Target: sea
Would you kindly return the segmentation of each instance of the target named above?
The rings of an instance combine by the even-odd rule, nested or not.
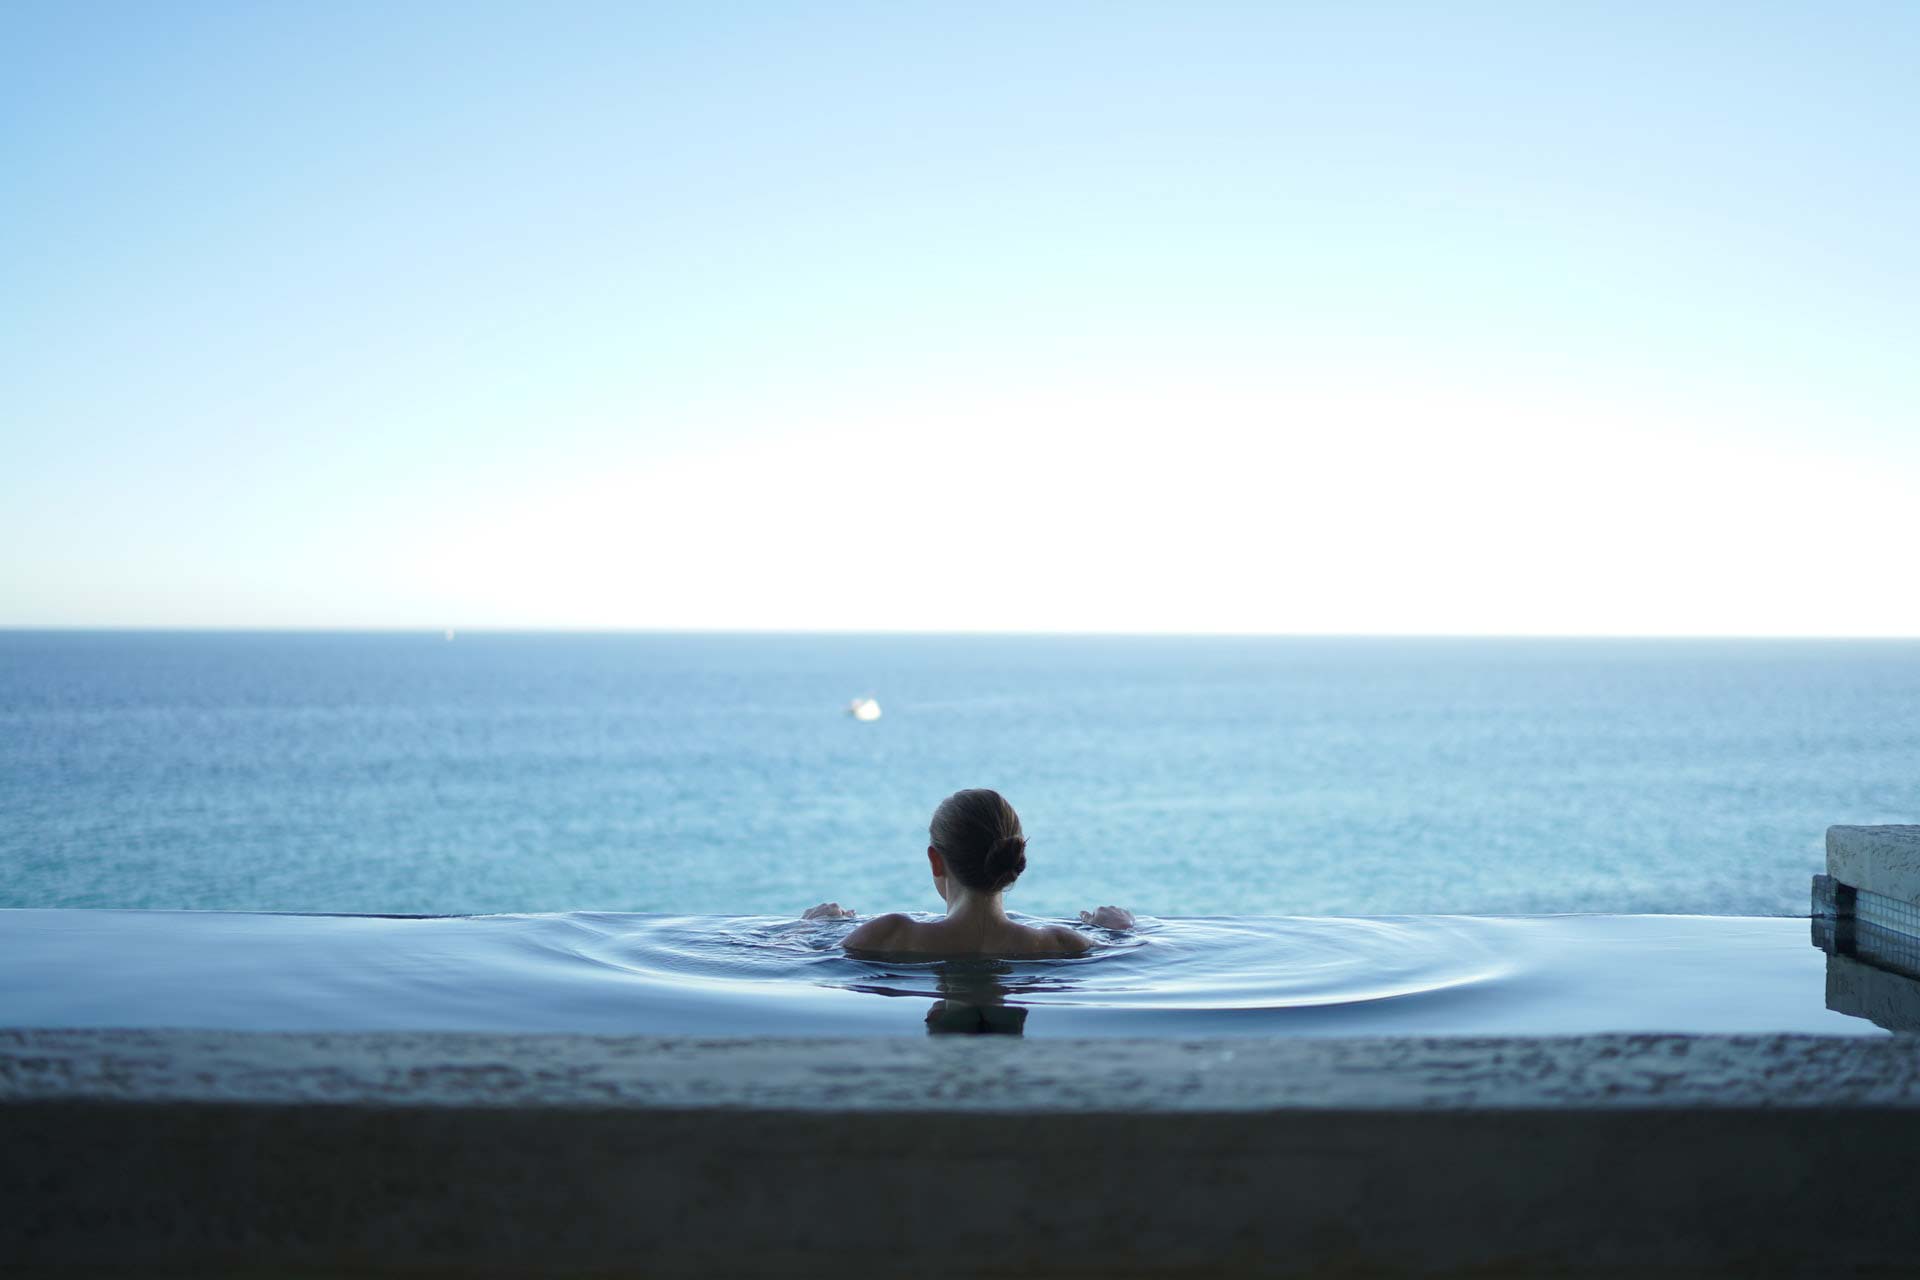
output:
[[[1029,837],[1029,866],[1008,904],[1029,915],[1063,917],[1109,902],[1155,917],[1594,913],[1805,916],[1828,824],[1920,822],[1920,642],[1847,640],[1463,639],[607,633],[0,631],[0,906],[445,915],[598,912],[781,919],[828,900],[865,912],[937,909],[924,858],[931,809],[956,788],[992,786],[1015,804]],[[865,696],[882,709],[872,722],[848,713]]]

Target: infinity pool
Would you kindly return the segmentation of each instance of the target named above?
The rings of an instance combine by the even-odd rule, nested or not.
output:
[[[1810,945],[1806,919],[1627,915],[1347,918],[1190,918],[1149,920],[1082,959],[1036,961],[855,959],[837,946],[851,924],[768,918],[587,914],[401,917],[145,911],[15,910],[0,912],[0,1026],[65,1028],[126,1026],[278,1030],[449,1030],[722,1036],[888,1035],[977,1028],[1046,1036],[1397,1035],[1567,1034],[1612,1031],[1885,1034],[1871,1024],[1825,1007],[1823,954]]]

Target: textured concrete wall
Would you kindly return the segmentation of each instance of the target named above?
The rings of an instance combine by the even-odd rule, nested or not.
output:
[[[841,1042],[671,1041],[557,1037],[0,1032],[0,1258],[22,1274],[794,1275],[854,1267],[880,1275],[1159,1276],[1206,1274],[1826,1274],[1856,1266],[1910,1270],[1919,1258],[1920,1056],[1909,1039],[1595,1037],[1554,1040],[1325,1040],[1234,1042],[1024,1042],[992,1038]]]
[[[1842,884],[1906,902],[1920,903],[1920,825],[1836,826],[1827,828],[1827,874]]]

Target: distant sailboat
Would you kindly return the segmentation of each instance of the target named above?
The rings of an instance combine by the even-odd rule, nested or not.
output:
[[[850,716],[859,721],[873,721],[879,719],[882,713],[879,703],[873,697],[859,697],[851,701],[847,709]]]

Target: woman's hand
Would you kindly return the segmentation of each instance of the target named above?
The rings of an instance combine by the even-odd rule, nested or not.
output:
[[[809,920],[820,919],[845,919],[855,917],[857,913],[851,909],[842,907],[837,901],[819,904],[804,911],[801,918]]]
[[[1134,927],[1135,919],[1132,913],[1123,908],[1110,906],[1101,906],[1090,912],[1084,910],[1078,915],[1082,923],[1101,928],[1113,930],[1126,930]]]

